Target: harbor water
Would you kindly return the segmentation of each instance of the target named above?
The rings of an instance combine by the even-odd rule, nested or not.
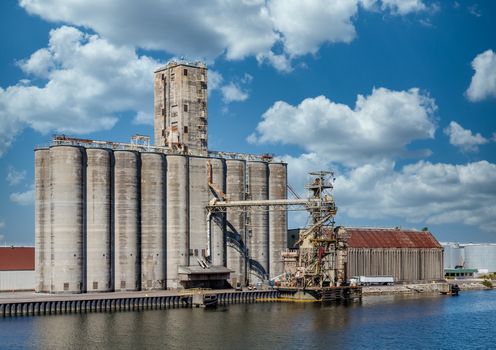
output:
[[[195,309],[179,309],[72,314],[65,315],[12,317],[0,319],[0,349],[265,349],[473,349],[496,349],[494,326],[496,322],[496,291],[462,292],[458,297],[440,296],[381,296],[365,297],[361,303],[325,306],[318,303],[267,303],[230,305],[213,310]]]

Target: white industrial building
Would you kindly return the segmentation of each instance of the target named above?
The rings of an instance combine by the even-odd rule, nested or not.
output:
[[[444,270],[451,269],[461,268],[468,269],[477,269],[480,274],[496,272],[496,243],[442,243],[444,250]]]

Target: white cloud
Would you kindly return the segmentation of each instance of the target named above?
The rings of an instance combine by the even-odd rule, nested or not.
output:
[[[140,124],[149,125],[153,125],[153,120],[154,116],[150,113],[146,113],[142,111],[138,111],[133,121],[134,124]]]
[[[435,164],[421,161],[417,163],[406,166],[399,171],[394,171],[394,163],[388,162],[362,166],[353,170],[346,176],[341,176],[336,179],[335,196],[348,216],[359,218],[380,218],[395,217],[404,218],[411,222],[431,224],[460,223],[476,226],[483,230],[496,232],[496,165],[483,161],[461,165],[454,165],[441,163]]]
[[[213,70],[209,70],[208,73],[208,91],[209,93],[221,87],[223,80],[223,79],[222,75],[218,72]]]
[[[264,113],[255,133],[247,139],[252,142],[290,144],[297,145],[307,152],[321,154],[331,161],[344,163],[351,166],[374,160],[391,159],[399,155],[413,155],[405,147],[415,140],[433,138],[436,127],[433,118],[436,107],[434,100],[427,95],[421,93],[415,88],[405,91],[393,91],[383,88],[373,89],[371,96],[358,95],[354,109],[342,104],[336,103],[323,96],[305,99],[296,107],[282,101],[278,101]],[[429,152],[422,149],[421,154],[425,156]]]
[[[121,1],[112,0],[103,2],[98,0],[77,1],[49,0],[20,0],[20,4],[28,13],[39,16],[48,21],[66,23],[92,29],[116,45],[128,45],[147,49],[162,50],[172,55],[212,59],[223,55],[230,60],[242,59],[253,55],[261,62],[268,62],[281,71],[286,72],[291,70],[291,58],[302,55],[316,53],[321,45],[328,43],[348,43],[356,37],[356,31],[353,22],[360,6],[367,10],[378,8],[394,15],[406,15],[424,10],[426,7],[421,0],[384,0],[380,1],[366,0],[310,0],[306,1],[290,0],[265,0],[226,1],[221,0],[201,1],[186,0],[180,2],[169,0],[148,2],[144,5],[133,0]],[[283,53],[274,53],[275,47],[282,47]],[[45,60],[44,53],[40,51],[38,59]]]
[[[47,133],[53,131],[79,134],[113,128],[118,119],[116,113],[128,111],[136,112],[136,122],[143,122],[151,118],[153,93],[152,87],[153,71],[160,63],[146,56],[138,56],[133,48],[122,46],[116,46],[96,35],[88,35],[75,28],[64,26],[51,31],[48,47],[38,50],[28,58],[18,63],[25,73],[46,82],[41,87],[24,80],[15,85],[0,90],[0,154],[9,147],[17,133],[27,126],[41,133]]]
[[[253,78],[250,74],[246,73],[240,78],[236,78],[231,81],[227,83],[224,83],[224,79],[222,75],[218,72],[210,69],[208,78],[209,82],[209,94],[215,90],[219,90],[222,96],[222,100],[226,105],[233,102],[241,102],[245,101],[249,98],[249,94],[245,87],[252,82]]]
[[[474,135],[471,130],[465,129],[460,125],[452,120],[447,128],[444,129],[445,134],[449,136],[450,145],[451,144],[457,147],[466,152],[478,152],[478,146],[485,144],[489,142],[489,140],[485,138],[479,133]]]
[[[228,84],[221,87],[221,91],[223,96],[223,101],[226,103],[236,102],[240,102],[244,101],[248,99],[249,95],[247,92],[242,90],[241,87],[236,84],[232,82]]]
[[[34,186],[30,186],[32,187],[28,190],[24,192],[15,192],[10,195],[10,200],[15,203],[21,205],[34,205]]]
[[[467,6],[467,9],[470,14],[476,17],[481,17],[482,15],[482,13],[477,4],[472,4],[474,5]]]
[[[390,10],[392,14],[401,15],[405,15],[411,13],[419,12],[427,10],[428,8],[423,2],[422,0],[381,0],[381,8],[384,12],[384,10]]]
[[[13,116],[9,115],[5,112],[6,108],[6,101],[2,98],[4,91],[0,86],[0,158],[4,155],[6,151],[10,148],[16,137],[23,129],[22,123]]]
[[[284,73],[288,73],[294,70],[292,66],[291,61],[287,55],[283,54],[278,54],[280,55],[274,54],[271,50],[267,53],[257,55],[257,62],[262,63],[267,62],[280,72]]]
[[[24,170],[19,171],[14,168],[15,167],[9,166],[7,175],[6,179],[8,183],[10,186],[14,186],[19,184],[25,179],[26,175],[26,171]]]
[[[496,233],[496,164],[482,161],[460,165],[420,161],[397,170],[393,161],[384,160],[376,163],[365,164],[347,171],[338,172],[334,188],[334,196],[339,209],[338,214],[354,219],[395,219],[404,220],[422,226],[430,224],[464,224],[474,226],[483,230]],[[307,172],[318,170],[337,169],[328,160],[313,154],[304,154],[299,157],[284,157],[291,164],[288,168],[289,183],[296,187],[299,191],[303,191],[303,184],[308,183]]]
[[[272,22],[263,1],[241,1],[227,2],[220,0],[204,1],[150,1],[145,4],[132,1],[109,1],[89,0],[81,2],[70,2],[59,0],[21,0],[19,4],[30,13],[38,15],[49,21],[68,23],[91,28],[109,40],[119,45],[130,45],[143,48],[161,50],[180,56],[215,58],[225,52],[228,59],[240,59],[252,54],[269,50],[277,39],[277,35],[272,29]]]
[[[343,42],[347,43],[353,40],[356,35],[355,28],[352,22],[352,17],[357,13],[358,5],[358,1],[330,1],[312,0],[308,1],[292,0],[273,0],[268,3],[269,8],[274,24],[274,29],[283,34],[282,39],[284,44],[285,52],[291,56],[295,56],[310,53],[315,54],[323,43],[328,42]]]
[[[472,77],[470,85],[466,92],[468,99],[473,102],[479,101],[491,97],[496,97],[496,56],[495,52],[491,50],[488,50],[476,56],[472,62],[472,66],[476,73]]]

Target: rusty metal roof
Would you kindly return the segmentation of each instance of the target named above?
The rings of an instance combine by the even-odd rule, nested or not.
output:
[[[395,228],[345,228],[350,235],[348,242],[349,248],[443,248],[440,244],[429,231],[425,231],[407,230]]]
[[[35,270],[35,251],[34,247],[0,247],[0,271],[30,270]]]

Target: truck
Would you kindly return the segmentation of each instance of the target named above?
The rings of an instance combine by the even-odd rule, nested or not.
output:
[[[350,284],[363,285],[361,286],[378,285],[394,285],[394,277],[390,276],[355,276],[350,280]]]

